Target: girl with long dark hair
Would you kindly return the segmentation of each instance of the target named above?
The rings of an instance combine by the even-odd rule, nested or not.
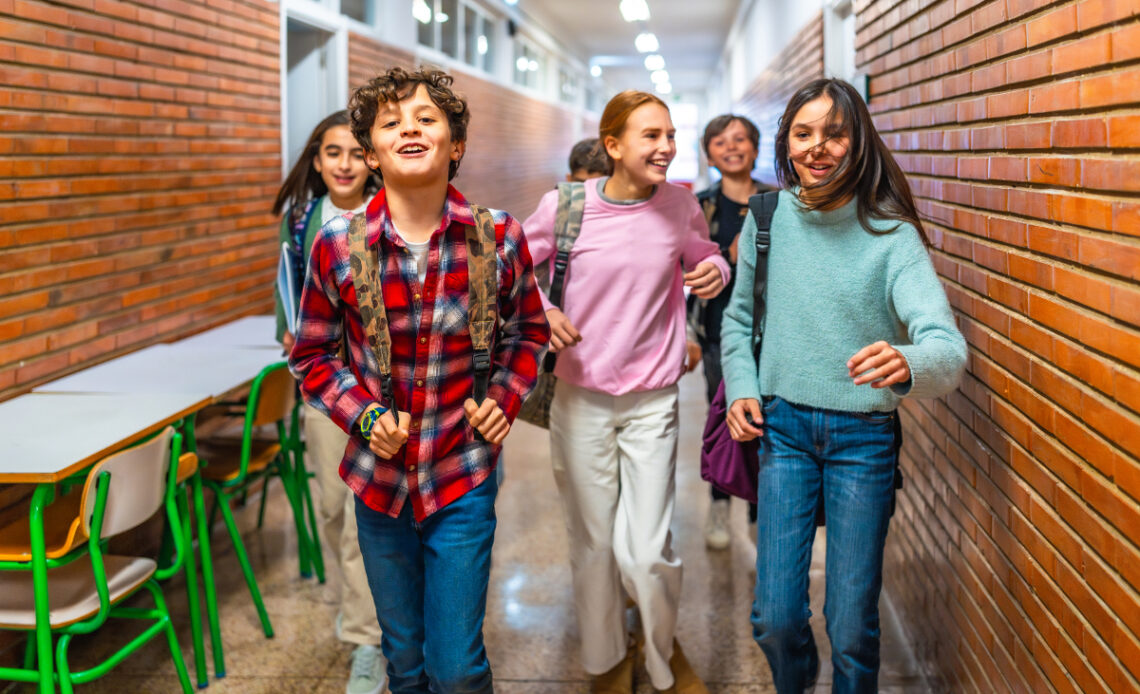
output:
[[[799,89],[787,104],[776,139],[776,170],[783,189],[772,221],[762,345],[757,362],[752,342],[756,223],[749,214],[740,238],[735,287],[723,318],[722,343],[730,433],[740,442],[762,436],[758,483],[757,580],[752,617],[754,637],[768,658],[778,693],[801,694],[818,676],[818,654],[809,625],[808,580],[818,507],[825,510],[827,533],[825,614],[834,670],[832,692],[876,692],[879,663],[879,600],[884,546],[893,503],[898,434],[896,409],[903,398],[939,397],[956,388],[965,364],[966,347],[926,250],[923,229],[905,177],[876,132],[865,104],[852,86],[840,80],[820,78]]]

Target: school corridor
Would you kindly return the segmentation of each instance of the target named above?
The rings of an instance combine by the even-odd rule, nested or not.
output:
[[[650,91],[665,101],[678,135],[668,178],[697,192],[718,179],[700,143],[705,124],[720,113],[740,113],[760,127],[754,179],[776,185],[775,136],[789,96],[817,76],[845,79],[866,102],[876,129],[906,176],[930,244],[928,252],[969,350],[965,376],[950,395],[901,404],[903,478],[885,547],[881,690],[884,694],[1140,694],[1140,0],[212,0],[0,0],[0,456],[0,595],[14,563],[4,530],[15,527],[26,544],[28,518],[84,465],[159,430],[157,417],[121,438],[101,439],[131,406],[117,364],[151,363],[137,407],[183,429],[203,407],[245,392],[260,369],[281,357],[269,333],[258,356],[238,365],[250,344],[223,345],[230,378],[178,403],[161,382],[194,379],[164,368],[175,344],[213,339],[248,317],[272,314],[281,243],[273,200],[318,121],[345,107],[352,91],[391,66],[436,66],[450,73],[472,112],[465,155],[454,184],[469,199],[525,220],[567,171],[571,146],[596,134],[604,105],[624,88]],[[498,693],[587,693],[590,681],[579,664],[565,527],[546,432],[520,422],[507,439],[485,633]],[[340,577],[331,569],[326,584],[298,575],[305,538],[280,480],[270,482],[264,522],[258,530],[260,486],[231,504],[277,634],[265,638],[220,514],[213,526],[212,549],[227,673],[218,679],[209,665],[207,692],[344,692],[352,648],[334,637]],[[708,487],[699,477],[698,449],[707,411],[700,370],[682,378],[674,546],[685,567],[677,638],[713,694],[775,693],[771,673],[749,625],[755,556],[742,503],[733,502],[729,549],[705,548]],[[160,636],[77,692],[164,694],[180,690],[167,645]],[[78,451],[83,438],[100,439],[50,472],[29,472],[30,421]],[[821,587],[826,536],[821,530],[812,561],[812,625],[824,664],[815,692],[832,691]],[[185,578],[163,583],[182,653],[195,677]],[[132,631],[112,626],[76,641],[76,660],[105,656]],[[157,553],[163,540],[161,517],[114,541],[121,552]],[[0,669],[31,661],[22,630],[0,628]],[[100,367],[112,382],[76,411],[61,406]],[[203,374],[217,371],[223,352],[198,352]],[[1,677],[0,692],[49,691]],[[638,692],[652,692],[642,669]]]

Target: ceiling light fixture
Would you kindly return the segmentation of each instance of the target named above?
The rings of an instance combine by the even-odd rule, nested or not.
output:
[[[659,44],[657,37],[652,32],[642,32],[635,38],[635,46],[639,53],[652,53],[658,50]]]
[[[650,14],[648,5],[646,0],[621,0],[619,8],[625,21],[629,22],[646,21],[650,20]]]
[[[668,83],[670,80],[669,73],[664,70],[657,70],[652,72],[650,76],[652,83],[657,84]]]
[[[590,75],[596,78],[601,76],[603,71],[600,65],[592,65],[590,68]]]
[[[656,84],[656,91],[661,94],[668,94],[672,92],[672,88],[670,82],[664,82]]]
[[[665,67],[665,61],[662,55],[656,54],[652,54],[645,57],[644,64],[645,68],[650,71],[663,70]]]

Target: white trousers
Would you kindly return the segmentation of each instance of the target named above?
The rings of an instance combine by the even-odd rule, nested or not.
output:
[[[342,575],[341,612],[341,640],[358,645],[380,645],[381,633],[371,592],[369,588],[357,536],[354,494],[341,478],[338,471],[348,440],[348,435],[326,416],[305,402],[303,428],[306,441],[306,468],[315,474],[320,490],[317,512],[326,556],[335,556]]]
[[[670,665],[682,580],[682,563],[672,552],[670,527],[675,501],[675,475],[678,433],[678,390],[676,385],[659,390],[614,396],[559,382],[551,405],[550,428],[554,474],[561,493],[568,528],[576,612],[580,628],[582,665],[589,674],[600,675],[617,665],[626,655],[625,594],[637,603],[646,638],[645,649],[646,667],[655,688],[666,689],[674,683]]]

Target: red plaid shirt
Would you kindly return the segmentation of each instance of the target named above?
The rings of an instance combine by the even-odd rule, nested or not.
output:
[[[450,185],[441,225],[431,237],[426,281],[420,284],[415,260],[391,224],[384,190],[380,191],[366,209],[368,247],[380,242],[380,278],[392,342],[392,375],[397,409],[411,414],[409,441],[392,460],[383,460],[373,454],[355,424],[367,407],[380,400],[379,365],[366,340],[351,274],[347,217],[338,217],[325,225],[314,242],[300,306],[300,321],[289,365],[300,382],[303,398],[352,435],[338,473],[368,507],[396,518],[410,497],[415,518],[420,521],[482,483],[493,472],[500,449],[476,438],[464,415],[463,402],[473,394],[473,350],[468,328],[468,280],[465,226],[475,223],[466,199]],[[504,211],[493,211],[496,226],[499,322],[494,338],[488,397],[495,399],[512,423],[536,378],[537,360],[550,335],[521,225]],[[342,340],[346,342],[347,364],[339,355]]]

